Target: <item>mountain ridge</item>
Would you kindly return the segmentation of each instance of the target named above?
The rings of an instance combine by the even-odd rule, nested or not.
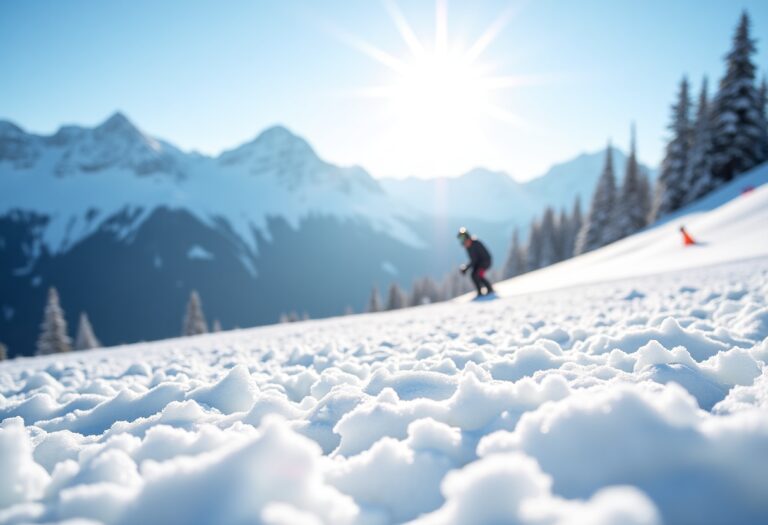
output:
[[[464,224],[483,239],[499,264],[506,252],[512,228],[523,225],[541,211],[542,202],[505,173],[479,168],[458,179],[418,182],[424,187],[405,198],[358,166],[339,167],[319,157],[307,140],[282,126],[271,126],[245,143],[216,157],[181,151],[168,142],[145,133],[120,112],[92,128],[68,125],[47,136],[30,134],[9,121],[0,122],[0,289],[0,330],[13,355],[31,354],[48,286],[59,287],[71,324],[81,310],[87,312],[105,345],[174,335],[178,329],[177,318],[191,290],[199,290],[212,315],[226,327],[273,323],[283,311],[306,310],[312,317],[338,315],[348,306],[364,308],[365,292],[374,284],[381,288],[394,281],[407,288],[415,278],[430,275],[438,279],[453,271],[466,256],[455,241],[455,230]],[[147,293],[163,298],[146,305]]]

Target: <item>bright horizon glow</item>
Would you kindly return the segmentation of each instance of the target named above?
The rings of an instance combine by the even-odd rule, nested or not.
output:
[[[406,57],[397,57],[357,37],[343,34],[342,39],[389,70],[392,77],[389,84],[357,90],[358,95],[383,100],[386,104],[388,117],[385,138],[391,150],[400,152],[399,162],[410,167],[421,177],[433,177],[450,173],[455,168],[456,158],[446,153],[469,149],[479,150],[489,121],[494,120],[512,126],[524,126],[523,119],[499,103],[493,93],[530,82],[531,77],[497,76],[492,67],[481,62],[482,55],[510,20],[513,10],[509,9],[496,18],[477,40],[465,46],[450,40],[446,0],[436,0],[435,17],[435,39],[432,45],[425,44],[414,31],[394,0],[387,0],[385,4],[392,20],[409,51]]]

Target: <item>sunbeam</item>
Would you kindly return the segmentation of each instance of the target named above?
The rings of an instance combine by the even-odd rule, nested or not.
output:
[[[483,135],[493,122],[518,128],[526,126],[523,116],[505,104],[500,92],[537,84],[544,80],[542,76],[503,73],[481,59],[519,11],[522,4],[518,3],[495,18],[476,39],[464,44],[449,33],[448,7],[447,0],[436,0],[434,13],[434,41],[420,37],[395,0],[381,0],[407,50],[403,56],[396,56],[359,37],[336,31],[338,37],[385,67],[389,73],[381,84],[345,91],[353,97],[382,100],[388,131],[385,138],[387,151],[397,151],[402,162],[426,171],[445,163],[441,160],[451,151],[485,148]]]

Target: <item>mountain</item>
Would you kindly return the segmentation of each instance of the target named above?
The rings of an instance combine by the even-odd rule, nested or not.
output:
[[[524,225],[541,210],[560,179],[572,181],[558,196],[571,201],[573,192],[588,192],[602,162],[600,153],[590,162],[578,162],[569,171],[566,164],[542,178],[548,182],[520,184],[504,173],[478,169],[457,178],[395,181],[374,179],[361,166],[340,167],[323,160],[305,139],[280,126],[269,128],[250,141],[214,157],[185,152],[143,131],[120,112],[94,127],[64,126],[52,135],[30,134],[14,123],[0,120],[0,291],[0,339],[9,346],[11,355],[32,354],[48,286],[57,286],[71,327],[82,310],[88,313],[99,338],[108,345],[177,335],[186,299],[193,288],[200,292],[209,319],[219,319],[225,328],[275,322],[283,311],[298,310],[315,317],[338,315],[349,306],[361,310],[372,283],[382,288],[395,281],[408,289],[415,278],[427,275],[439,277],[456,268],[466,255],[455,241],[455,230],[464,225],[483,239],[499,262],[504,258],[513,226]]]
[[[527,220],[535,213],[539,211],[539,203],[533,201],[524,186],[503,172],[477,168],[461,176],[426,179],[412,177],[405,179],[381,179],[380,183],[384,189],[396,202],[400,203],[418,215],[449,217],[462,217],[468,219],[478,219],[495,222],[518,222]]]
[[[576,197],[580,197],[583,209],[588,205],[592,198],[592,194],[605,163],[605,150],[594,153],[583,153],[571,160],[553,165],[546,173],[529,181],[525,185],[526,191],[540,202],[557,207],[571,207]],[[622,180],[628,156],[618,148],[611,148],[614,168],[618,184]],[[653,181],[656,177],[656,170],[640,164],[641,170],[645,171]]]
[[[381,185],[394,199],[417,214],[447,217],[459,216],[467,219],[506,223],[509,229],[512,225],[523,226],[546,206],[571,208],[576,197],[580,197],[583,207],[588,205],[605,161],[605,151],[584,153],[573,159],[553,166],[546,173],[527,182],[520,183],[504,172],[477,168],[457,177],[444,177],[432,179],[422,179],[414,177],[403,179],[386,178],[380,180]],[[622,177],[627,157],[620,149],[611,148],[617,177]],[[656,170],[640,165],[654,179]]]
[[[177,335],[184,304],[192,288],[199,291],[210,319],[219,318],[225,327],[248,326],[276,321],[282,312],[294,309],[316,316],[340,315],[348,305],[360,310],[372,282],[383,287],[395,279],[405,286],[416,276],[441,272],[462,255],[455,249],[454,260],[437,261],[426,239],[427,227],[417,223],[389,199],[378,183],[360,167],[337,167],[320,159],[305,140],[280,127],[270,128],[245,145],[215,157],[186,153],[145,133],[119,112],[92,129],[67,125],[49,137],[32,134],[9,122],[0,123],[0,285],[0,334],[13,355],[32,354],[47,287],[57,286],[71,327],[80,311],[87,311],[101,340],[107,345]]]

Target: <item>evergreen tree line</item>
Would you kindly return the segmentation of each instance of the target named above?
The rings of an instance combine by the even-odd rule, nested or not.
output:
[[[457,272],[450,272],[439,281],[427,276],[418,278],[413,283],[409,292],[404,290],[397,282],[391,282],[387,290],[386,300],[382,299],[380,292],[377,286],[372,287],[366,307],[366,312],[374,312],[394,310],[408,307],[434,303],[452,299],[469,292],[474,289],[471,283],[467,277]]]
[[[40,334],[37,342],[36,355],[45,355],[97,348],[102,346],[95,334],[89,319],[85,311],[80,314],[76,338],[74,344],[68,333],[68,328],[57,290],[52,287],[49,291],[42,322],[40,328]],[[202,307],[202,303],[199,294],[193,290],[190,294],[182,324],[181,335],[185,336],[203,334],[209,331]],[[7,348],[0,343],[0,360],[7,358]],[[221,326],[218,320],[214,320],[211,331],[221,331]]]
[[[61,306],[58,293],[55,288],[50,287],[40,329],[40,333],[37,343],[36,355],[46,355],[67,352],[73,350],[82,350],[100,347],[101,345],[95,335],[87,314],[81,311],[77,333],[74,344],[68,334],[68,329],[63,310]]]
[[[726,57],[726,73],[712,102],[709,98],[707,79],[703,80],[693,118],[688,81],[685,77],[681,81],[669,128],[671,133],[656,186],[652,188],[647,175],[640,169],[637,157],[635,134],[633,126],[629,155],[621,185],[617,185],[610,144],[607,148],[604,167],[593,194],[587,215],[582,219],[577,201],[570,215],[563,210],[558,217],[552,208],[547,208],[541,218],[532,222],[526,245],[521,244],[519,232],[515,230],[502,277],[510,278],[601,247],[633,234],[649,224],[700,198],[742,173],[768,160],[768,131],[766,79],[758,87],[752,57],[755,52],[755,42],[749,35],[750,23],[747,12],[742,15],[734,36],[732,49]]]
[[[595,249],[637,232],[648,224],[651,206],[651,185],[648,175],[641,169],[637,159],[635,134],[633,125],[630,149],[621,184],[617,185],[610,142],[606,150],[604,167],[595,189],[587,216],[583,216],[580,201],[577,196],[570,211],[563,209],[558,212],[552,207],[547,207],[541,217],[532,220],[525,243],[521,240],[520,231],[516,228],[513,232],[510,249],[500,277],[506,279],[545,267]]]
[[[696,104],[692,104],[688,79],[684,76],[680,83],[676,99],[671,109],[670,136],[662,163],[653,203],[652,219],[658,219],[677,210],[732,180],[737,176],[768,160],[768,119],[766,115],[766,77],[758,84],[753,56],[756,52],[755,41],[750,35],[750,20],[746,10],[741,17],[733,37],[733,44],[726,58],[726,72],[720,81],[714,97],[710,99],[707,77],[703,79]]]

